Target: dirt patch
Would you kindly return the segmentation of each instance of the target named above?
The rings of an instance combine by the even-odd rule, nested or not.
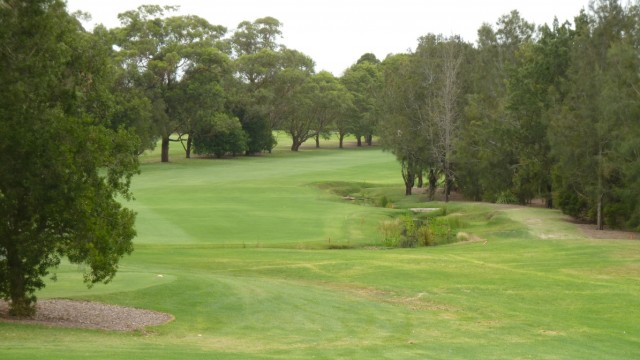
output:
[[[61,327],[95,329],[117,331],[127,331],[140,330],[147,326],[161,325],[175,319],[172,315],[153,311],[106,304],[94,302],[59,299],[38,301],[36,315],[30,319],[19,319],[8,315],[8,303],[0,300],[0,321],[27,324],[36,324]]]
[[[596,225],[590,224],[584,224],[576,223],[576,225],[582,232],[586,236],[593,239],[613,239],[636,240],[640,240],[640,233],[626,231],[612,230],[597,230]]]

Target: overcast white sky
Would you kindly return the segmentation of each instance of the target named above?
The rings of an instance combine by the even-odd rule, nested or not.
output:
[[[231,32],[242,20],[252,21],[260,17],[273,16],[283,23],[281,42],[290,48],[298,50],[312,57],[316,63],[316,71],[328,70],[338,77],[364,53],[372,52],[381,60],[389,53],[405,52],[416,47],[418,37],[430,33],[449,35],[461,35],[466,41],[475,42],[477,29],[485,22],[494,25],[498,18],[514,9],[518,10],[525,19],[538,25],[552,22],[555,15],[561,22],[567,20],[572,21],[582,8],[588,8],[588,0],[427,0],[213,0],[207,1],[185,0],[67,0],[69,11],[83,10],[90,13],[94,19],[86,26],[90,31],[95,23],[101,23],[110,28],[119,26],[117,14],[127,10],[132,10],[143,4],[180,5],[182,14],[193,14],[203,17],[213,24],[225,26]]]

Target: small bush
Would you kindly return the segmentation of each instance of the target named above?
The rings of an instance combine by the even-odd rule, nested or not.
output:
[[[378,205],[383,208],[385,208],[389,205],[389,201],[387,197],[384,194],[379,200]]]
[[[419,244],[423,246],[429,246],[434,245],[434,236],[431,230],[428,226],[420,226],[417,230],[416,234],[417,238]]]
[[[390,247],[399,247],[408,248],[420,246],[430,246],[448,244],[459,240],[456,236],[458,228],[462,227],[463,221],[459,215],[453,214],[447,217],[441,216],[437,217],[419,218],[415,218],[410,214],[406,214],[393,220],[386,220],[380,224],[379,229],[383,238],[384,245]]]
[[[399,219],[395,219],[391,220],[386,220],[382,222],[379,226],[379,230],[382,235],[384,245],[390,247],[395,247],[399,246],[402,237],[403,227],[402,221]]]
[[[496,200],[497,205],[498,204],[518,204],[518,200],[516,196],[510,191],[502,191],[498,196]]]
[[[447,244],[453,242],[454,237],[452,236],[452,232],[451,227],[449,223],[449,219],[440,217],[442,218],[433,218],[429,223],[429,228],[433,235],[434,240],[433,244],[436,245]]]

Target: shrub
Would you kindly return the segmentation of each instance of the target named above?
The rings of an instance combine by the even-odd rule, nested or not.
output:
[[[380,224],[379,229],[383,238],[384,245],[390,247],[400,247],[407,248],[421,246],[430,246],[446,244],[454,242],[458,239],[456,229],[462,227],[463,221],[458,215],[453,214],[447,217],[442,216],[438,217],[420,218],[414,218],[411,214],[406,214],[398,218],[384,221]]]
[[[433,240],[433,245],[446,244],[453,242],[454,237],[452,236],[452,232],[451,227],[449,223],[449,219],[441,217],[439,218],[433,218],[429,223],[429,230],[432,232],[434,241]]]
[[[403,227],[402,221],[399,219],[395,219],[391,220],[386,220],[381,223],[379,227],[379,230],[382,235],[384,245],[390,247],[397,247],[400,243],[402,237]]]
[[[416,236],[419,244],[423,246],[429,246],[434,245],[434,236],[431,230],[428,226],[421,226],[417,229]]]
[[[226,154],[237,155],[247,150],[247,136],[242,127],[238,119],[225,114],[217,114],[206,121],[201,122],[197,125],[193,135],[194,152],[198,154],[214,155],[219,158]]]
[[[501,204],[518,204],[518,200],[516,196],[510,191],[502,191],[498,196],[496,200],[496,203]]]

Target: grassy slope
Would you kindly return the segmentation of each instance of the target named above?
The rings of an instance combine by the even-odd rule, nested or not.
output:
[[[393,187],[372,189],[373,193],[388,195],[398,206],[409,206],[419,198],[404,199],[397,166],[391,156],[374,150],[278,152],[272,156],[219,161],[197,160],[145,165],[133,188],[138,200],[132,206],[139,212],[137,250],[123,262],[121,271],[112,284],[84,290],[77,267],[68,265],[61,267],[58,282],[50,285],[40,297],[73,297],[166,311],[175,315],[175,322],[139,333],[115,333],[86,330],[61,329],[0,323],[0,358],[145,358],[162,359],[185,358],[303,358],[632,358],[640,356],[639,296],[640,292],[640,243],[630,241],[586,239],[558,213],[541,209],[503,207],[478,204],[449,204],[448,213],[464,212],[464,229],[487,240],[432,248],[393,250],[313,250],[331,241],[340,244],[376,244],[379,240],[375,230],[377,221],[399,210],[354,206],[308,184],[320,181],[353,181]]]

